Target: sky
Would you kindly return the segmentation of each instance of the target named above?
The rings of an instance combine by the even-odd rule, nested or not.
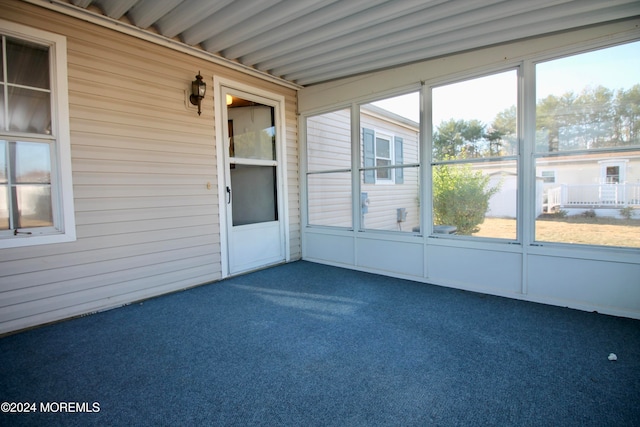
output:
[[[584,88],[602,85],[611,89],[628,89],[636,84],[640,84],[640,41],[536,64],[536,98],[540,99],[552,94],[561,95],[569,91],[580,93]],[[435,125],[452,118],[468,120],[477,119],[488,125],[498,113],[516,104],[517,78],[515,69],[489,76],[433,88],[433,121]],[[419,96],[417,92],[409,94],[373,103],[417,122],[419,121]]]

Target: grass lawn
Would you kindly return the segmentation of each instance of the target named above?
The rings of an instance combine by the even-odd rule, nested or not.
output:
[[[564,218],[542,219],[536,220],[536,240],[541,241],[599,245],[640,248],[640,220],[621,220],[603,217],[589,218],[578,216]],[[483,224],[479,226],[480,230],[472,235],[480,237],[515,239],[516,233],[516,223],[515,219],[491,218],[486,218]]]

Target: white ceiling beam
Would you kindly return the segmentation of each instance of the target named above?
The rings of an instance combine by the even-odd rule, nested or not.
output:
[[[119,19],[139,0],[97,0],[95,3],[100,6],[105,14],[109,17],[115,19]]]
[[[249,64],[258,64],[289,54],[296,55],[303,52],[310,46],[324,45],[328,40],[335,40],[344,35],[344,40],[350,41],[352,35],[363,29],[368,29],[372,32],[377,33],[374,37],[379,36],[380,32],[386,32],[389,27],[389,22],[395,22],[399,30],[407,27],[403,22],[416,15],[420,16],[424,19],[431,16],[431,9],[447,0],[442,0],[427,2],[423,0],[412,0],[403,2],[389,2],[330,23],[326,25],[304,33],[298,37],[292,38],[264,48],[250,54],[242,56],[242,62]],[[486,0],[467,0],[465,4],[484,2]],[[265,68],[274,68],[278,64],[264,64]],[[446,3],[450,5],[461,1]]]
[[[202,45],[204,49],[210,52],[217,52],[233,44],[237,44],[262,34],[284,26],[289,22],[335,2],[339,0],[326,0],[322,1],[314,0],[287,0],[265,11],[259,16],[250,16],[239,25],[233,27],[222,33],[218,33],[203,41]]]
[[[246,19],[247,15],[254,16],[259,15],[264,11],[280,2],[282,0],[262,0],[258,2],[242,1],[235,1],[219,11],[187,29],[181,33],[181,37],[184,42],[190,45],[195,45],[215,35],[223,32],[239,24]]]
[[[313,60],[319,55],[323,55],[339,49],[346,49],[353,46],[379,39],[383,34],[395,36],[400,33],[427,31],[450,15],[456,15],[460,13],[462,4],[465,11],[473,10],[487,4],[487,0],[455,0],[435,5],[427,9],[415,12],[407,16],[400,17],[335,38],[314,43],[296,51],[280,56],[274,55],[263,61],[257,61],[256,66],[262,69],[274,69],[274,73],[282,70],[282,74],[296,71],[295,69],[275,70],[280,67],[295,66],[309,59]],[[499,3],[504,0],[491,0],[492,3]]]
[[[258,68],[262,70],[269,70],[276,75],[286,75],[293,74],[304,69],[323,65],[318,59],[330,55],[333,61],[339,61],[377,51],[384,51],[386,55],[389,49],[432,36],[468,28],[480,24],[484,25],[504,18],[517,19],[518,15],[532,11],[547,4],[559,4],[558,0],[547,0],[543,2],[511,2],[506,4],[502,2],[491,5],[487,5],[477,9],[468,8],[462,13],[452,13],[451,8],[454,4],[448,3],[408,18],[394,21],[392,26],[385,26],[382,37],[372,29],[363,32],[353,40],[340,40],[315,47],[308,48],[295,59],[291,59],[284,65],[273,68],[266,64],[258,64]],[[561,0],[566,4],[572,0]],[[403,30],[398,31],[401,27],[405,21]],[[425,20],[433,18],[430,22]]]
[[[412,50],[383,58],[361,58],[348,65],[323,70],[311,69],[307,72],[301,73],[297,79],[291,76],[285,76],[290,81],[295,81],[301,85],[308,85],[387,68],[472,49],[476,49],[519,39],[615,20],[627,18],[640,15],[640,2],[629,3],[576,14],[570,13],[562,16],[548,15],[554,17],[543,21],[528,21],[522,25],[513,24],[509,27],[491,28],[491,32],[483,34],[474,33],[468,34],[466,38],[455,38],[453,34],[444,35],[450,40],[444,42],[433,40],[431,48],[419,43]]]
[[[222,51],[225,57],[232,59],[236,59],[271,45],[275,44],[293,37],[298,37],[305,32],[322,26],[334,21],[374,6],[383,2],[385,0],[348,0],[350,1],[337,2],[333,7],[321,9],[301,17],[274,31],[262,34],[238,44],[232,45]]]
[[[184,31],[196,23],[217,12],[232,2],[234,0],[219,0],[215,1],[209,0],[192,0],[188,1],[184,1],[161,19],[157,21],[156,25],[161,34],[169,38],[172,38]]]
[[[92,2],[92,0],[72,0],[71,3],[76,6],[83,8],[86,8],[90,6]]]
[[[183,0],[141,0],[132,7],[127,14],[128,18],[137,26],[144,29],[148,28],[151,26],[163,16],[168,13],[181,3]]]

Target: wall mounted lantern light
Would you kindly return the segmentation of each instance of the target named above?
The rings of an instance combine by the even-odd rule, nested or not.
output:
[[[198,105],[198,115],[201,115],[201,102],[205,95],[206,89],[206,84],[203,79],[199,71],[198,75],[194,76],[197,78],[192,83],[192,92],[190,96],[190,102],[194,105]]]

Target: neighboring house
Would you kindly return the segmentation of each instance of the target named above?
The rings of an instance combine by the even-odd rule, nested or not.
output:
[[[608,216],[617,216],[619,209],[627,207],[640,208],[640,151],[629,151],[622,154],[606,156],[591,154],[582,154],[558,160],[551,157],[538,161],[537,170],[538,176],[543,180],[544,194],[544,212],[550,212],[564,210],[570,215],[580,214],[586,210],[594,209],[597,215]]]

